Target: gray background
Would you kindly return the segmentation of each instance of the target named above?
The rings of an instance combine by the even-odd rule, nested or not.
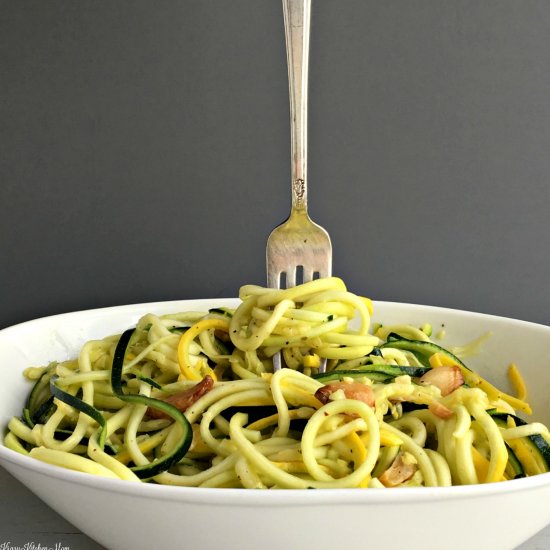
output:
[[[180,298],[234,296],[241,284],[265,282],[264,249],[269,231],[287,216],[290,205],[288,94],[281,5],[278,0],[50,1],[0,1],[0,328],[42,315],[102,306]],[[376,298],[461,308],[549,323],[550,165],[550,5],[547,1],[485,0],[314,0],[310,71],[309,195],[311,216],[329,230],[334,246],[334,272],[345,279],[350,289]],[[1,484],[12,495],[0,522],[0,540],[28,540],[27,524],[8,519],[15,500],[33,508],[36,525],[57,529],[57,535],[34,535],[35,542],[61,541],[64,530],[75,548],[96,546],[60,522],[2,472]]]

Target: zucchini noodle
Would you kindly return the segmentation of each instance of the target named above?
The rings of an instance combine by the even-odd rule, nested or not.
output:
[[[61,467],[110,478],[182,486],[269,489],[354,488],[373,489],[420,486],[444,486],[495,482],[547,472],[550,468],[550,436],[547,427],[537,422],[527,423],[515,414],[530,414],[526,386],[516,365],[509,371],[516,395],[508,395],[475,373],[462,361],[479,347],[485,337],[448,350],[432,340],[429,319],[421,328],[406,324],[384,325],[371,323],[372,301],[349,292],[342,280],[334,277],[316,280],[281,291],[248,284],[240,288],[240,306],[164,315],[145,314],[133,329],[86,343],[75,360],[28,368],[24,374],[33,384],[21,415],[10,420],[3,443],[12,450]],[[273,373],[273,355],[281,352],[285,368]],[[326,372],[318,372],[326,360]]]

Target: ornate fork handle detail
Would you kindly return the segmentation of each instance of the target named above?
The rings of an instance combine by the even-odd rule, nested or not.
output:
[[[307,203],[306,199],[307,193],[307,188],[304,179],[298,179],[293,181],[292,186],[292,208],[300,210],[307,210]]]

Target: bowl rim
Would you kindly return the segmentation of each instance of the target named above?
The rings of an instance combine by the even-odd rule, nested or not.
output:
[[[112,305],[80,310],[72,310],[45,315],[22,321],[0,328],[0,334],[29,325],[77,315],[102,315],[106,313],[113,313],[125,310],[132,310],[150,308],[157,310],[161,308],[171,308],[180,304],[192,303],[196,304],[221,303],[225,306],[238,304],[241,300],[237,297],[213,297],[209,298],[193,298],[155,301],[151,302],[138,302],[126,304]],[[421,304],[388,300],[380,300],[372,299],[373,307],[376,312],[376,306],[393,308],[420,309],[432,310],[439,313],[448,313],[458,316],[469,316],[473,315],[494,321],[512,323],[542,330],[550,330],[550,325],[508,316],[488,313],[479,311],[426,304]]]
[[[486,484],[443,487],[410,487],[363,491],[358,489],[289,489],[257,491],[239,488],[207,488],[132,482],[93,475],[45,463],[7,448],[1,438],[0,443],[0,466],[13,466],[64,482],[120,494],[207,505],[236,503],[240,505],[266,507],[295,505],[358,504],[394,505],[400,502],[412,502],[419,503],[454,499],[483,498],[547,487],[550,483],[550,472],[524,478]],[[205,304],[214,302],[228,304],[238,304],[238,298],[199,298],[126,304],[72,311],[43,316],[0,329],[0,334],[6,334],[23,327],[78,315],[92,316],[144,309],[159,310],[186,303]],[[537,330],[550,331],[550,326],[514,318],[485,313],[439,306],[392,301],[373,300],[374,306],[379,305],[389,308],[424,309],[459,316],[474,316],[506,323],[518,324]]]

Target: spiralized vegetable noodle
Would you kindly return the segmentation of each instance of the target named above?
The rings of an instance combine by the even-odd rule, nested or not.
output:
[[[241,304],[234,310],[223,308],[158,316],[149,313],[125,333],[86,343],[75,359],[27,369],[24,375],[34,383],[21,415],[11,419],[4,442],[9,448],[54,465],[111,478],[182,486],[253,488],[370,488],[455,485],[496,482],[550,471],[550,435],[544,424],[523,421],[519,416],[531,413],[520,369],[514,364],[509,372],[518,397],[500,391],[467,367],[464,357],[482,347],[482,341],[448,350],[431,337],[431,325],[371,325],[372,301],[349,292],[340,278],[324,278],[281,291],[250,285],[240,288]],[[280,351],[285,367],[273,374],[273,356]],[[326,359],[326,372],[318,372]]]

